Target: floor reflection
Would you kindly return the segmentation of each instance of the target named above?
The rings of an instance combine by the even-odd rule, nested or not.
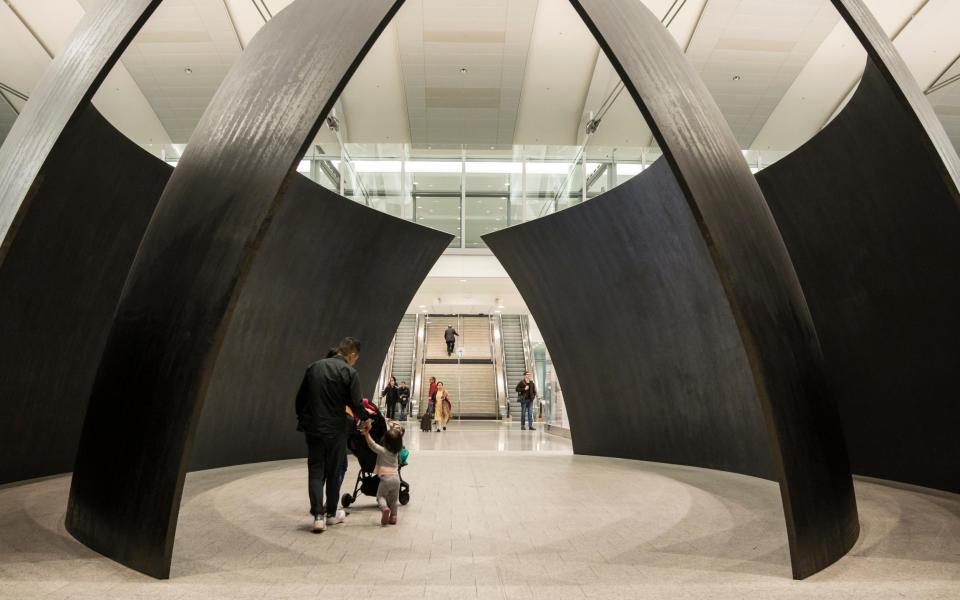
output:
[[[413,452],[419,451],[538,452],[572,454],[572,447],[570,439],[547,433],[540,423],[535,431],[521,431],[518,423],[491,421],[453,421],[448,424],[446,431],[421,432],[418,422],[410,421],[405,424],[405,445]]]

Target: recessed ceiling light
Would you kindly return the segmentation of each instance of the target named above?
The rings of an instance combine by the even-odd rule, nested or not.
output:
[[[465,67],[461,67],[460,69],[460,73],[462,74],[466,74],[468,73],[468,69]]]
[[[741,76],[739,75],[734,75],[732,79],[734,80],[732,81],[739,81],[741,80]]]
[[[193,72],[192,68],[188,67],[187,66],[184,70],[185,73],[188,74],[192,74]]]
[[[460,279],[459,282],[464,283],[468,281],[465,279]]]

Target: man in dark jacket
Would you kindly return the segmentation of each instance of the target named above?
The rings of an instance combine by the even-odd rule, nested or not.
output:
[[[448,356],[452,355],[456,341],[456,337],[459,336],[455,329],[452,325],[448,325],[444,333],[444,338],[446,343]]]
[[[521,429],[525,431],[526,427],[525,422],[529,422],[529,430],[535,430],[534,425],[532,407],[534,401],[537,397],[537,393],[536,386],[529,371],[525,371],[523,379],[517,384],[516,389],[521,407]]]
[[[347,407],[366,424],[369,416],[363,407],[359,380],[354,366],[359,358],[360,342],[347,336],[338,344],[335,355],[313,363],[308,367],[296,398],[296,410],[299,430],[304,432],[308,449],[308,488],[312,514],[314,518],[313,532],[318,533],[324,531],[327,525],[341,523],[345,515],[344,510],[337,510],[342,480],[341,471],[345,455],[348,432],[355,426],[346,411]],[[324,507],[324,486],[326,493],[326,506]]]

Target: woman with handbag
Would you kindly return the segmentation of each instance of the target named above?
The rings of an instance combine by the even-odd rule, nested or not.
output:
[[[437,383],[436,399],[435,404],[436,410],[435,422],[437,426],[437,431],[445,431],[447,422],[450,420],[452,413],[452,405],[447,391],[442,382]]]

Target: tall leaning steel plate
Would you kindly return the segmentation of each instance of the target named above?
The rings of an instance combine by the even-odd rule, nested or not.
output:
[[[134,146],[93,109],[89,100],[161,0],[111,0],[86,13],[63,48],[44,73],[0,148],[0,348],[0,483],[63,472],[71,469],[87,398],[116,302],[142,233],[163,188],[168,167]],[[76,155],[84,143],[104,144],[104,155],[96,160]],[[117,160],[116,165],[104,165],[104,160]]]
[[[0,148],[0,266],[15,237],[17,230],[30,206],[30,188],[64,130],[88,102],[135,35],[162,0],[106,0],[82,19],[64,48],[44,73]]]
[[[846,450],[835,401],[826,383],[822,353],[814,325],[788,252],[759,187],[744,160],[733,135],[707,89],[672,38],[640,0],[571,0],[624,82],[662,147],[705,239],[741,335],[767,423],[784,506],[794,576],[800,579],[816,572],[843,556],[858,538],[859,524]]]
[[[143,240],[124,289],[91,396],[72,482],[66,522],[68,530],[86,545],[119,562],[156,577],[168,578],[181,494],[191,442],[217,356],[248,273],[276,211],[277,202],[296,165],[349,78],[401,3],[393,0],[346,2],[331,0],[297,0],[262,28],[227,76],[200,121],[163,194]]]
[[[365,396],[375,399],[377,377],[400,321],[424,278],[453,237],[363,206],[298,175],[292,178],[241,293],[211,379],[190,458],[190,470],[307,456],[303,435],[296,431],[292,403],[307,365],[320,358],[330,346],[349,334],[362,342],[361,358],[356,367]]]
[[[960,371],[960,269],[960,170],[955,149],[915,80],[880,26],[859,0],[835,0],[835,4],[870,56],[858,88],[840,113],[803,146],[757,175],[796,266],[830,368],[832,388],[836,391],[852,468],[854,473],[958,492],[960,488],[960,446],[956,442],[956,425],[960,420],[960,404],[956,400],[956,373]]]
[[[483,236],[517,286],[545,340],[562,386],[574,452],[717,469],[776,480],[765,423],[741,337],[707,246],[669,165],[662,158],[638,175],[594,199],[520,225]]]

